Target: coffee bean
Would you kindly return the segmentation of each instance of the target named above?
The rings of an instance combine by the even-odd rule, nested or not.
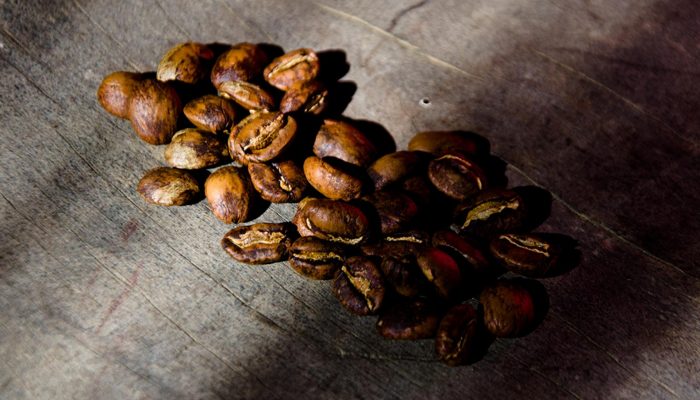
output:
[[[243,107],[248,110],[256,111],[265,110],[265,111],[272,110],[275,106],[275,102],[273,97],[269,93],[259,86],[251,83],[240,81],[228,81],[220,84],[218,88],[220,96],[234,101]]]
[[[245,222],[249,217],[253,205],[254,197],[254,191],[249,179],[242,168],[227,166],[214,171],[205,181],[205,195],[215,216],[226,224]]]
[[[511,271],[524,276],[539,278],[549,276],[547,275],[557,269],[558,264],[562,257],[563,249],[559,244],[542,234],[533,233],[531,234],[506,234],[500,235],[492,240],[490,244],[490,250],[495,259],[499,262],[506,268]]]
[[[321,159],[312,155],[304,161],[303,168],[305,176],[310,185],[327,198],[337,200],[344,200],[348,201],[357,198],[361,195],[363,184],[362,179],[351,171],[349,166],[344,166],[342,161],[332,159],[332,158]]]
[[[491,265],[486,256],[477,243],[472,240],[462,237],[450,230],[441,230],[433,233],[432,238],[432,245],[447,251],[451,254],[455,255],[462,259],[468,264],[468,268],[463,268],[462,271],[469,270],[477,274],[484,274],[495,269]]]
[[[384,309],[379,316],[377,323],[377,328],[380,335],[388,339],[401,340],[413,340],[430,338],[434,336],[440,320],[440,312],[432,302],[426,299],[417,298],[415,299],[402,299],[395,302]]]
[[[139,82],[150,77],[150,74],[137,73],[121,71],[117,71],[105,76],[100,85],[97,92],[98,101],[105,110],[116,117],[123,118],[128,118],[129,105],[129,101],[135,89],[139,84]]]
[[[480,167],[473,162],[462,157],[450,155],[445,155],[431,161],[428,168],[428,176],[432,184],[441,192],[453,200],[463,201],[482,190],[486,184],[485,176]]]
[[[480,236],[490,236],[500,233],[517,231],[522,229],[526,217],[525,204],[520,195],[513,191],[502,189],[492,189],[479,193],[457,207],[454,222],[462,232]]]
[[[436,211],[434,209],[438,193],[434,187],[430,182],[426,175],[421,174],[421,175],[412,176],[405,179],[398,184],[398,187],[406,193],[410,195],[419,206],[421,208],[431,207],[431,211]]]
[[[191,174],[186,171],[165,167],[160,167],[149,170],[138,183],[137,190],[144,200],[153,204],[165,206],[179,206],[188,204],[197,198],[201,191],[199,183]]]
[[[128,115],[134,130],[141,139],[150,144],[157,145],[168,143],[175,132],[176,132],[181,105],[179,97],[174,88],[165,83],[151,79],[145,79],[135,87],[129,101],[129,110]]]
[[[460,304],[451,308],[442,319],[439,325],[436,335],[435,347],[437,355],[442,361],[451,366],[455,366],[465,364],[471,362],[483,350],[479,345],[483,345],[482,334],[479,319],[476,310],[469,304]]]
[[[248,164],[248,171],[253,185],[263,199],[274,203],[297,202],[301,200],[307,188],[308,184],[303,171],[293,160],[287,160],[286,161],[272,162],[268,164],[252,162]]]
[[[294,232],[294,228],[290,224],[284,223],[259,223],[246,226],[239,226],[229,231],[222,240],[222,246],[227,253],[233,258],[238,261],[250,264],[266,264],[281,261],[287,256],[287,250],[291,243]]]
[[[384,275],[385,279],[389,286],[393,288],[395,292],[404,297],[414,297],[421,293],[426,287],[426,281],[422,273],[417,264],[415,255],[408,253],[402,254],[386,254],[381,257],[380,268]]]
[[[357,166],[365,167],[371,163],[377,156],[377,151],[375,147],[362,132],[346,122],[326,119],[321,126],[316,136],[313,146],[313,152],[318,158],[333,157]]]
[[[363,200],[369,203],[376,212],[379,218],[381,233],[385,235],[396,233],[406,230],[411,224],[418,213],[418,207],[414,201],[407,195],[399,191],[391,190],[393,191],[380,191],[374,192],[363,197]]]
[[[400,181],[410,176],[419,174],[426,170],[429,157],[427,153],[415,151],[400,151],[387,154],[377,159],[368,169],[368,174],[374,185],[375,190],[380,190],[390,185]]]
[[[214,57],[214,52],[204,44],[189,42],[176,45],[172,48],[164,55],[159,64],[157,70],[157,79],[161,81],[179,81],[190,84],[196,83],[205,77],[209,72],[210,63]]]
[[[244,164],[251,162],[264,162],[269,161],[280,155],[295,136],[297,129],[296,121],[289,115],[276,112],[258,112],[241,121],[231,133],[229,141],[229,150],[236,160]]]
[[[311,81],[307,82],[299,82],[291,86],[280,101],[280,111],[284,113],[299,111],[315,115],[319,115],[325,110],[327,103],[328,91],[323,84],[317,81]]]
[[[200,129],[214,133],[220,133],[230,129],[234,124],[234,120],[236,115],[234,106],[230,101],[219,96],[211,95],[205,95],[205,96],[197,98],[187,103],[183,110],[184,114],[191,123]]]
[[[384,299],[385,291],[385,285],[381,274],[375,261],[370,258],[361,256],[355,256],[346,259],[336,276],[333,282],[333,292],[341,304],[349,311],[358,315],[366,315],[376,313],[380,308]]]
[[[301,237],[294,242],[289,249],[289,266],[296,272],[303,276],[311,279],[322,280],[333,279],[336,273],[343,264],[344,258],[348,251],[346,247],[338,243],[326,241],[310,236],[308,237]]]
[[[369,223],[364,213],[357,207],[341,201],[322,199],[306,198],[299,203],[298,209],[292,221],[296,226],[301,236],[314,236],[321,239],[353,245],[361,243],[368,239]]]
[[[511,338],[525,335],[533,330],[537,322],[537,317],[536,302],[531,292],[527,287],[524,280],[518,279],[500,280],[483,289],[479,298],[481,304],[483,308],[484,322],[488,330],[497,337]]]
[[[480,145],[468,132],[450,131],[428,131],[418,133],[409,141],[408,150],[426,152],[438,156],[449,154],[463,155],[464,156],[477,154],[481,152]]]
[[[164,157],[167,164],[173,167],[184,169],[198,169],[205,168],[217,165],[228,159],[228,149],[225,142],[214,134],[204,131],[192,128],[188,128],[177,132],[165,149]]]
[[[232,81],[241,81],[245,82],[250,81],[260,74],[267,60],[266,54],[259,46],[249,43],[239,43],[228,50],[219,56],[214,65],[211,72],[211,83],[218,89],[223,82]]]
[[[443,251],[433,247],[422,250],[417,256],[417,263],[426,278],[432,285],[439,296],[445,299],[450,299],[456,296],[456,289],[458,289],[461,283],[461,278],[459,268],[456,262],[450,255]]]
[[[319,72],[320,66],[318,57],[314,51],[306,48],[303,48],[292,51],[274,59],[264,70],[263,76],[268,83],[277,88],[284,91],[288,90],[295,84],[302,82],[306,82],[315,79]]]

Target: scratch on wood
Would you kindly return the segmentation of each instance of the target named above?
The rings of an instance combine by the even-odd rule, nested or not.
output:
[[[143,268],[143,264],[139,264],[127,281],[127,286],[123,288],[121,293],[115,298],[112,301],[105,312],[99,324],[95,330],[95,334],[99,334],[101,330],[112,315],[126,299],[129,295],[132,290],[138,282],[139,275]]]
[[[0,26],[0,31],[8,38],[26,54],[31,57],[32,53],[29,48],[16,37],[8,30],[4,26]],[[43,62],[43,60],[34,60],[39,64],[48,69],[48,65]],[[34,57],[31,58],[34,59]]]
[[[59,102],[52,97],[47,93],[30,77],[20,68],[11,61],[0,54],[0,58],[11,66],[15,70],[33,87],[42,95],[57,106],[60,106]]]
[[[452,70],[464,76],[484,82],[486,79],[479,75],[469,72],[443,60],[428,54],[419,47],[406,40],[400,38],[392,33],[385,30],[359,17],[334,8],[324,4],[315,2],[316,6],[326,11],[359,24],[369,29],[394,41],[398,44],[410,51],[423,57],[433,64]]]

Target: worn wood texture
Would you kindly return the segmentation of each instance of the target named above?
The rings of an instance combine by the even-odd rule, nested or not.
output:
[[[37,1],[0,1],[0,214],[0,399],[245,398],[421,398],[458,399],[641,398],[688,399],[700,397],[700,160],[698,148],[700,121],[700,4],[694,0],[605,0],[301,1]],[[147,146],[133,134],[128,123],[108,116],[96,102],[95,91],[103,75],[114,70],[152,70],[166,48],[183,40],[276,43],[287,49],[303,47],[344,50],[351,69],[344,79],[358,85],[347,116],[380,122],[403,148],[414,132],[427,129],[472,129],[489,138],[493,152],[507,162],[510,184],[537,184],[553,193],[552,216],[540,230],[562,232],[579,239],[584,261],[570,274],[545,281],[553,305],[543,325],[527,338],[497,342],[484,360],[472,366],[451,369],[435,361],[430,341],[392,343],[376,336],[373,319],[352,317],[338,307],[326,284],[304,281],[283,265],[252,267],[232,263],[217,244],[227,227],[217,222],[204,204],[170,209],[146,205],[133,190],[144,170],[162,163],[162,148]],[[278,221],[291,217],[293,206],[269,208],[259,220]]]

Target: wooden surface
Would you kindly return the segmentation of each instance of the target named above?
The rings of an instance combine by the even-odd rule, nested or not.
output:
[[[694,0],[622,0],[318,1],[47,1],[0,1],[0,196],[0,399],[250,398],[581,399],[700,399],[700,160],[698,148],[700,121],[700,4]],[[256,267],[237,265],[219,248],[219,239],[229,228],[217,222],[204,204],[169,209],[146,205],[134,191],[142,172],[163,162],[162,148],[148,146],[136,138],[127,122],[108,116],[96,102],[95,91],[103,75],[114,70],[152,70],[167,47],[184,40],[275,43],[286,48],[342,49],[351,68],[343,79],[358,85],[346,116],[380,122],[403,148],[414,132],[429,129],[472,129],[490,139],[493,152],[507,162],[510,185],[537,184],[553,193],[552,217],[539,230],[561,232],[579,239],[584,261],[570,274],[545,281],[552,307],[542,326],[527,338],[496,342],[485,359],[472,366],[451,369],[435,361],[430,340],[412,343],[384,341],[375,334],[374,319],[352,317],[338,307],[326,284],[305,281],[283,265]],[[259,220],[280,221],[292,216],[292,206],[273,206]]]

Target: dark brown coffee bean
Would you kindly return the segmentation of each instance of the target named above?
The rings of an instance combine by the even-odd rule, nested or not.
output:
[[[426,282],[422,273],[417,264],[415,256],[410,253],[392,255],[386,254],[381,257],[380,267],[389,286],[393,288],[395,292],[404,297],[413,297],[417,295],[426,288]]]
[[[399,232],[404,231],[410,226],[418,213],[418,207],[414,201],[407,195],[399,191],[391,190],[393,191],[377,191],[363,197],[363,200],[369,203],[376,212],[379,218],[381,234],[387,235]]]
[[[234,101],[246,109],[255,111],[266,110],[264,111],[272,110],[275,106],[274,98],[261,87],[251,83],[240,81],[228,81],[220,84],[218,88],[220,96]]]
[[[210,64],[214,57],[214,52],[204,44],[189,42],[179,44],[170,49],[161,60],[157,69],[157,79],[161,81],[179,81],[191,84],[196,83],[208,75]]]
[[[366,315],[376,313],[382,305],[385,293],[385,285],[381,274],[374,260],[370,258],[361,256],[355,256],[346,259],[336,276],[333,282],[333,292],[341,304],[349,311],[354,314],[361,315]]]
[[[539,278],[548,276],[549,273],[555,270],[561,258],[563,250],[559,243],[549,239],[545,235],[533,233],[531,234],[506,234],[500,235],[492,240],[490,244],[490,250],[495,259],[509,270],[524,276]]]
[[[537,323],[537,317],[536,302],[531,292],[524,284],[525,280],[513,279],[511,280],[500,280],[486,287],[481,293],[479,299],[483,309],[483,317],[485,325],[490,332],[496,336],[510,338],[523,336],[532,331]]]
[[[438,194],[436,190],[429,180],[426,175],[420,175],[409,177],[399,183],[400,189],[411,196],[418,205],[422,208],[426,208],[432,205],[434,208],[435,199]]]
[[[296,226],[301,236],[314,236],[321,239],[353,245],[361,243],[368,239],[369,223],[364,213],[357,207],[341,201],[322,199],[306,198],[299,203],[298,209],[292,221]]]
[[[225,142],[214,134],[204,131],[192,128],[188,128],[177,132],[167,146],[164,154],[165,162],[170,166],[183,169],[198,169],[205,168],[217,165],[228,159],[228,149]]]
[[[199,183],[191,174],[186,171],[165,167],[158,167],[148,171],[138,183],[137,191],[142,197],[146,201],[153,204],[165,206],[179,206],[188,204],[198,197],[201,191]]]
[[[229,141],[229,150],[234,155],[236,160],[245,164],[249,162],[267,162],[280,155],[295,136],[297,129],[296,121],[289,115],[277,112],[257,112],[239,123],[231,133]]]
[[[479,344],[479,319],[476,311],[470,304],[460,304],[451,308],[442,319],[438,328],[436,336],[435,348],[438,356],[442,361],[451,366],[455,366],[465,364],[472,360],[476,354],[480,349],[476,348]]]
[[[427,153],[415,151],[400,151],[387,154],[374,161],[368,169],[368,175],[374,184],[375,190],[380,190],[390,185],[400,181],[410,176],[424,172],[427,168],[427,164],[429,160],[429,156]]]
[[[441,230],[433,233],[432,240],[432,245],[442,249],[447,250],[453,254],[459,256],[467,262],[470,270],[478,274],[486,273],[493,269],[484,253],[480,249],[478,245],[473,241],[460,236],[449,230]]]
[[[513,191],[502,189],[492,189],[479,193],[457,207],[455,214],[455,223],[463,233],[467,233],[479,236],[490,236],[500,233],[517,231],[522,229],[526,217],[525,204],[520,195]]]
[[[366,255],[382,257],[387,256],[400,257],[409,254],[415,256],[429,244],[430,239],[430,235],[423,231],[407,231],[405,232],[399,232],[391,234],[385,236],[383,241],[377,243],[365,244],[360,247],[361,252]]]
[[[220,133],[230,129],[233,125],[236,114],[234,106],[230,101],[219,96],[211,95],[205,95],[205,96],[197,98],[187,103],[183,110],[184,114],[191,123],[200,129],[214,133]]]
[[[425,249],[418,254],[417,258],[417,262],[426,279],[430,282],[439,296],[445,299],[451,299],[456,295],[455,291],[461,285],[461,277],[459,268],[456,262],[450,255],[443,251],[433,247]]]
[[[323,123],[318,132],[314,142],[313,149],[314,154],[320,158],[333,157],[357,166],[365,167],[371,163],[377,156],[377,151],[375,147],[367,138],[363,133],[346,122],[326,119]]]
[[[252,162],[248,164],[248,171],[253,185],[263,199],[275,203],[297,202],[301,200],[307,188],[308,184],[303,171],[293,160],[287,160],[286,161],[274,162],[268,164]]]
[[[283,260],[287,255],[287,250],[291,243],[294,232],[294,228],[290,224],[282,223],[258,223],[246,226],[239,226],[229,231],[222,240],[221,244],[225,251],[233,258],[238,261],[250,264],[264,264],[276,262]]]
[[[133,129],[141,139],[150,144],[158,145],[168,143],[176,131],[178,124],[178,119],[181,109],[180,99],[174,88],[165,83],[152,79],[147,79],[142,81],[136,86],[129,101],[129,116]]]
[[[205,195],[214,214],[218,219],[228,224],[245,222],[249,217],[253,205],[254,197],[254,190],[247,175],[243,169],[231,166],[227,166],[218,169],[209,176],[205,182]]]
[[[462,201],[484,189],[486,182],[485,175],[479,166],[473,162],[458,156],[446,155],[430,161],[428,169],[428,176],[432,184],[441,192],[453,200]]]
[[[381,313],[377,322],[377,328],[380,335],[388,339],[403,340],[413,340],[430,338],[434,336],[440,320],[440,313],[433,303],[428,300],[419,298],[417,299],[403,299],[396,302],[385,308]]]
[[[314,50],[303,48],[292,51],[274,59],[264,70],[264,78],[268,83],[277,88],[284,91],[288,90],[295,84],[314,80],[318,74],[320,67],[319,59]]]
[[[296,272],[303,276],[311,279],[322,280],[333,279],[336,273],[343,264],[347,249],[345,246],[338,243],[326,241],[310,236],[308,237],[301,237],[294,242],[289,249],[289,266]]]
[[[135,89],[139,84],[139,82],[149,77],[149,74],[135,73],[122,71],[118,71],[105,76],[100,85],[97,92],[98,101],[105,110],[116,117],[123,118],[128,118],[129,105],[129,101]]]
[[[310,81],[308,82],[299,82],[293,85],[289,88],[280,102],[280,111],[286,113],[299,111],[315,115],[319,115],[325,110],[327,103],[328,91],[323,84],[317,81]]]
[[[249,43],[239,43],[220,55],[212,68],[211,77],[212,84],[218,89],[223,82],[232,81],[250,81],[260,74],[267,60],[266,54],[259,46]]]
[[[305,176],[310,185],[327,198],[337,200],[344,200],[348,201],[357,198],[361,195],[363,184],[362,179],[349,171],[347,167],[344,168],[341,161],[330,159],[321,159],[312,155],[304,161],[303,168]]]
[[[417,133],[411,140],[408,145],[408,150],[419,151],[430,153],[436,156],[441,156],[446,154],[473,155],[478,153],[480,149],[480,145],[473,139],[464,133],[457,131],[429,131]]]

